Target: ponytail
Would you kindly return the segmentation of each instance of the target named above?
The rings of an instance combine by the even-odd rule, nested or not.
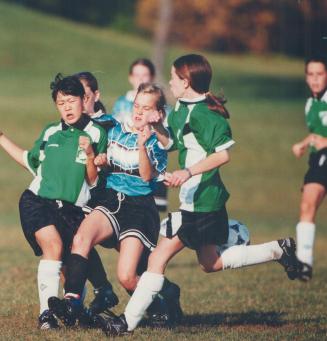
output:
[[[226,119],[230,118],[230,115],[228,111],[224,105],[227,101],[223,94],[220,94],[217,96],[214,95],[209,91],[205,93],[206,99],[207,104],[209,109],[219,114],[225,118]]]

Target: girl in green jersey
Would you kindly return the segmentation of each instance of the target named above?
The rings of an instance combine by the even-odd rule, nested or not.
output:
[[[294,279],[297,272],[294,240],[289,238],[258,245],[235,245],[224,250],[218,245],[225,244],[228,238],[228,218],[225,205],[229,195],[220,177],[219,168],[229,162],[229,149],[234,143],[229,125],[226,119],[229,115],[221,100],[210,93],[209,88],[212,73],[210,65],[203,56],[192,54],[178,58],[172,66],[170,85],[173,95],[178,99],[175,109],[168,118],[169,136],[160,122],[160,115],[154,112],[151,122],[159,140],[166,149],[179,151],[179,167],[182,168],[166,174],[165,178],[167,186],[180,187],[180,211],[171,214],[162,229],[164,236],[149,258],[147,270],[140,278],[135,291],[122,315],[113,319],[101,319],[103,330],[110,335],[122,334],[133,330],[138,324],[146,309],[163,286],[164,280],[164,272],[169,261],[186,246],[196,251],[200,267],[206,272],[213,272],[231,268],[236,268],[276,260],[284,267],[290,279]]]

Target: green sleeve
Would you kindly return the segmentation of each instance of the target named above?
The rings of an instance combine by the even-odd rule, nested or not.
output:
[[[205,119],[199,115],[191,119],[190,125],[198,141],[203,147],[207,151],[212,153],[222,151],[220,150],[228,149],[234,142],[232,138],[232,133],[229,125],[226,119],[218,114],[210,112],[210,114],[206,115]]]
[[[178,141],[174,132],[173,126],[174,128],[173,119],[173,113],[171,113],[168,117],[168,128],[170,139],[172,143],[168,151],[172,151],[177,150],[178,142]]]
[[[108,140],[107,136],[107,132],[101,127],[99,127],[100,131],[100,138],[96,148],[96,154],[102,153],[106,153],[107,149]]]

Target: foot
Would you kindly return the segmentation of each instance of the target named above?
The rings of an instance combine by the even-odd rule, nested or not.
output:
[[[169,287],[160,294],[160,292],[148,310],[149,320],[151,325],[156,328],[172,327],[181,322],[183,314],[180,304],[180,290],[179,286],[175,284],[170,282]]]
[[[115,294],[111,285],[108,285],[94,290],[95,297],[91,303],[90,304],[89,310],[90,314],[94,315],[99,314],[115,306],[119,303],[119,300],[116,294]]]
[[[124,314],[117,316],[112,313],[109,315],[97,315],[97,325],[104,331],[107,336],[119,336],[129,334],[128,327]]]
[[[39,328],[42,330],[55,329],[59,327],[58,322],[54,315],[49,310],[45,310],[39,317],[38,319],[39,323]]]
[[[287,275],[290,280],[293,280],[298,277],[298,262],[295,253],[296,249],[296,245],[294,239],[292,238],[287,238],[285,239],[281,239],[277,241],[279,245],[283,251],[283,253],[281,257],[278,261],[284,268]]]
[[[60,299],[57,297],[50,297],[48,300],[48,304],[51,312],[60,320],[62,321],[65,326],[74,326],[79,318],[83,312],[84,308],[82,303],[79,299],[69,298]]]
[[[298,272],[298,276],[299,280],[304,281],[302,282],[307,282],[311,280],[312,278],[312,266],[309,265],[309,264],[299,261],[298,262],[299,268]]]

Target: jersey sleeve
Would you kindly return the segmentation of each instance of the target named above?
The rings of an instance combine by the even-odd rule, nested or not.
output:
[[[26,168],[35,176],[38,168],[40,165],[43,159],[44,155],[44,149],[46,141],[44,141],[44,136],[47,129],[46,127],[42,132],[39,137],[35,142],[33,147],[29,151],[25,151],[23,157]]]
[[[101,153],[106,153],[107,149],[108,140],[107,136],[107,132],[101,126],[100,128],[100,135],[99,142],[97,144],[96,149],[96,153],[97,155]]]
[[[160,148],[158,140],[156,138],[152,138],[154,139],[151,143],[150,147],[148,150],[148,155],[152,164],[156,171],[160,174],[164,172],[166,172],[165,171],[167,167],[167,152],[161,148]]]
[[[199,118],[193,119],[190,123],[197,139],[200,144],[207,150],[212,153],[215,152],[219,152],[227,149],[231,147],[235,142],[232,138],[232,133],[229,125],[226,119],[218,114],[214,113],[210,113],[206,118],[206,120],[202,119],[200,115]]]

